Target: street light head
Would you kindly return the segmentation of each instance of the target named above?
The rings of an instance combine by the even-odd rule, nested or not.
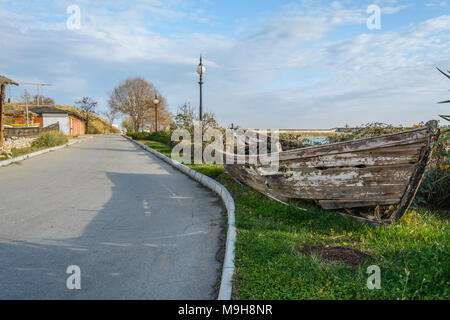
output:
[[[204,74],[206,70],[202,62],[202,56],[200,56],[200,62],[197,68],[197,72],[199,75],[203,75]]]
[[[154,104],[158,104],[159,102],[159,101],[156,97],[154,100]]]
[[[201,64],[200,64],[197,69],[197,73],[200,75],[203,75],[204,74],[206,70],[204,66]]]

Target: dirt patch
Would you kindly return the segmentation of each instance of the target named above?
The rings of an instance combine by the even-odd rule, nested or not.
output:
[[[295,249],[308,257],[316,255],[331,262],[337,262],[344,263],[354,268],[356,268],[360,265],[367,261],[372,259],[371,256],[359,250],[352,248],[336,246],[331,246],[317,245],[315,246],[302,247],[298,247]]]

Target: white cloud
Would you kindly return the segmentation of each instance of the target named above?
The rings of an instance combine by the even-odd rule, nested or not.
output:
[[[304,126],[308,122],[331,126],[336,122],[347,121],[353,125],[374,120],[386,122],[395,121],[399,123],[408,124],[436,117],[437,113],[444,112],[445,107],[434,105],[446,92],[446,82],[434,69],[433,62],[440,61],[449,65],[450,46],[448,45],[450,38],[449,16],[442,16],[423,23],[408,33],[393,33],[377,35],[364,34],[347,41],[341,41],[328,46],[317,56],[332,73],[330,78],[311,87],[295,88],[279,94],[279,98],[286,101],[285,119],[290,126],[295,125],[289,110],[294,110],[297,103],[298,121]]]
[[[393,7],[389,6],[383,7],[381,9],[381,13],[386,14],[394,14],[399,12],[409,7],[409,5],[402,5],[400,6]]]
[[[447,2],[446,1],[436,0],[432,0],[434,1],[429,1],[425,3],[426,6],[431,7],[445,7],[447,6]]]

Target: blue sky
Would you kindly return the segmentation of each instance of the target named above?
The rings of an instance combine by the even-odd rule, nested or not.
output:
[[[361,124],[376,121],[407,125],[437,118],[438,113],[448,113],[448,105],[436,105],[436,101],[448,99],[449,81],[435,71],[434,66],[450,70],[450,1],[434,0],[417,1],[383,0],[376,1],[264,0],[219,1],[209,0],[161,0],[33,1],[26,0],[0,1],[0,27],[4,32],[0,40],[0,73],[17,81],[52,83],[52,87],[43,89],[45,94],[54,98],[58,104],[71,104],[83,95],[91,96],[100,102],[100,109],[105,108],[109,91],[127,77],[140,76],[153,83],[167,98],[172,112],[185,102],[198,107],[198,81],[195,70],[200,52],[204,55],[206,66],[204,96],[205,108],[215,114],[222,125],[236,124],[250,128],[322,128]],[[373,3],[381,8],[381,30],[368,30],[366,23],[370,15],[365,9]],[[69,30],[66,25],[68,6],[75,4],[81,8],[81,29]],[[21,88],[12,90],[12,95],[19,95]]]

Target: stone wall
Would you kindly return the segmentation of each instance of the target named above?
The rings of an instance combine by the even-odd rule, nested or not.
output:
[[[29,137],[38,136],[43,133],[46,132],[55,131],[59,131],[60,127],[59,128],[59,123],[56,123],[43,128],[35,127],[31,127],[9,128],[5,128],[4,130],[5,134],[4,132],[6,138],[21,137]]]
[[[5,157],[11,158],[11,153],[12,149],[16,148],[17,149],[30,147],[35,139],[37,138],[34,137],[13,137],[5,139],[4,144],[0,149],[0,157],[3,156],[7,156]]]

